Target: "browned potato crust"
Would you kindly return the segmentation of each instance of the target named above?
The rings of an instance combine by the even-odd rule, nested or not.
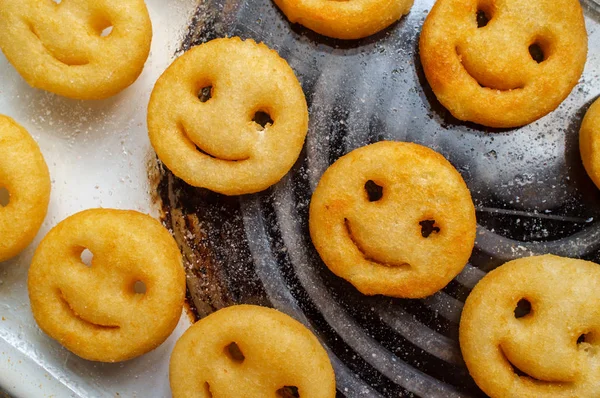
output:
[[[107,362],[124,361],[141,355],[157,347],[169,336],[179,321],[182,311],[186,286],[182,260],[177,244],[166,229],[150,216],[134,211],[106,209],[91,209],[76,214],[61,222],[48,233],[36,251],[29,272],[28,286],[33,316],[42,330],[78,356],[89,360]],[[85,248],[92,252],[93,257],[90,267],[82,261],[81,255]],[[146,293],[136,293],[135,286],[138,281],[145,283]]]
[[[149,54],[152,35],[151,21],[144,0],[73,0],[63,1],[58,4],[50,0],[0,0],[0,47],[7,58],[30,86],[75,99],[101,99],[115,95],[133,83],[141,73]],[[112,26],[112,31],[107,36],[103,36],[103,31]]]
[[[7,260],[17,255],[30,244],[37,234],[46,216],[50,197],[51,184],[48,168],[37,144],[25,129],[9,117],[0,115],[0,188],[7,189],[9,196],[9,202],[6,207],[0,206],[0,262]]]
[[[582,8],[577,0],[438,0],[425,21],[420,38],[420,56],[426,76],[438,100],[458,119],[477,123],[487,126],[503,128],[523,126],[540,118],[557,108],[577,83],[583,71],[587,56],[587,35]]]
[[[491,272],[478,283],[469,296],[463,310],[460,325],[460,344],[464,359],[472,376],[481,389],[493,398],[513,397],[526,398],[592,398],[598,396],[600,381],[600,370],[598,358],[600,335],[600,266],[591,262],[548,255],[524,258],[508,262]],[[519,303],[529,303],[529,311],[515,312]]]
[[[199,321],[186,331],[176,344],[171,357],[170,368],[170,383],[174,398],[206,398],[235,397],[246,398],[287,396],[276,393],[297,389],[299,397],[322,398],[332,398],[336,396],[335,376],[328,355],[315,336],[303,325],[289,316],[273,309],[249,305],[239,305],[220,310]]]
[[[277,53],[264,45],[235,37],[213,40],[193,48],[177,59],[164,73],[156,83],[149,103],[148,122],[150,140],[159,158],[177,176],[191,185],[205,188],[228,195],[238,195],[261,191],[278,182],[294,165],[302,149],[308,127],[308,110],[303,91],[292,69]],[[259,111],[268,114],[273,122],[262,126],[253,120]],[[210,98],[201,100],[203,89],[210,94]]]
[[[337,275],[349,281],[361,292],[368,295],[380,294],[406,298],[420,298],[434,294],[449,283],[466,265],[474,245],[476,227],[475,210],[469,191],[462,177],[444,157],[431,149],[416,144],[399,142],[380,142],[353,151],[336,161],[323,175],[312,197],[309,216],[310,233],[314,244],[325,264]]]

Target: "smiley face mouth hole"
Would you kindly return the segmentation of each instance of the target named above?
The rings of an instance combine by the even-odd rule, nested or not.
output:
[[[515,374],[520,377],[525,377],[530,379],[533,381],[540,383],[548,384],[553,385],[551,384],[562,385],[568,385],[572,383],[565,381],[566,382],[556,381],[548,381],[539,379],[534,377],[520,369],[511,362],[508,358],[500,344],[498,347],[502,356],[512,369]]]
[[[29,29],[33,35],[37,38],[44,49],[51,56],[58,61],[65,65],[70,66],[84,66],[90,64],[89,60],[82,57],[74,56],[65,56],[50,50],[44,43],[40,36],[36,31],[34,25],[29,25]]]
[[[107,330],[116,329],[120,329],[120,325],[104,325],[95,323],[90,321],[86,319],[75,311],[71,305],[67,300],[64,294],[60,288],[58,291],[59,299],[70,312],[75,317],[79,319],[85,323],[95,328],[100,329]]]
[[[205,393],[209,398],[212,398],[213,396],[210,385],[208,382],[205,382],[203,386]]]
[[[474,77],[474,75],[468,68],[462,60],[463,59],[463,55],[461,52],[459,47],[457,46],[455,49],[456,54],[460,63],[465,71],[481,88],[488,89],[496,91],[504,92],[508,92],[525,89],[523,85],[507,89],[503,89],[487,86],[478,81],[478,79]]]
[[[539,382],[545,382],[545,381],[535,378],[520,369],[511,362],[508,358],[503,349],[501,345],[498,347],[500,351],[502,356],[512,369],[514,373],[520,377],[526,377],[532,380]]]
[[[226,159],[220,158],[210,153],[196,144],[190,137],[187,132],[183,124],[179,123],[178,128],[184,136],[195,148],[198,152],[213,159],[228,162],[239,162],[251,159],[249,157],[237,159]]]
[[[357,249],[363,256],[365,260],[372,262],[376,264],[388,267],[410,267],[410,264],[403,262],[398,264],[394,264],[380,261],[374,258],[373,256],[369,255],[366,251],[361,245],[354,237],[351,230],[350,221],[346,218],[344,218],[345,227],[348,235],[350,239],[353,243]]]

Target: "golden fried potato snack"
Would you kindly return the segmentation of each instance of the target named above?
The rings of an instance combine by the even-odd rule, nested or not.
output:
[[[156,84],[149,103],[148,122],[150,140],[159,158],[177,176],[192,185],[228,195],[237,195],[261,191],[276,183],[291,169],[301,152],[308,127],[308,109],[302,89],[292,70],[284,59],[264,45],[235,37],[213,40],[193,48],[180,57],[165,71]]]
[[[600,99],[598,99],[590,108],[586,114],[580,132],[580,152],[584,166],[588,174],[595,184],[600,188]]]
[[[600,384],[600,362],[598,345],[600,337],[600,265],[586,261],[544,255],[511,261],[492,271],[477,284],[466,301],[460,324],[460,346],[469,371],[480,388],[492,398],[508,397],[531,398],[597,398]]]
[[[157,347],[171,334],[181,316],[186,286],[181,256],[176,243],[167,230],[157,221],[147,215],[133,211],[105,209],[93,209],[78,213],[61,222],[49,232],[36,251],[29,271],[28,288],[34,318],[42,330],[78,356],[89,360],[107,362],[124,361],[141,355]],[[86,248],[94,255],[89,266],[82,260],[81,255]],[[135,288],[140,282],[145,286],[145,293]]]
[[[8,201],[0,200],[0,262],[7,260],[17,255],[31,243],[37,234],[45,218],[49,204],[51,185],[48,168],[37,144],[25,129],[9,117],[0,115],[0,189],[4,192],[3,196]]]
[[[133,83],[141,73],[149,54],[152,35],[151,21],[144,0],[64,0],[59,3],[51,0],[2,0],[0,6],[0,47],[7,58],[28,84],[33,87],[49,91],[66,97],[85,100],[106,98],[118,93]]]
[[[368,295],[378,294],[406,298],[422,298],[433,294],[448,284],[466,265],[474,245],[476,229],[475,209],[468,189],[460,174],[443,156],[432,150],[416,144],[399,142],[379,142],[353,151],[337,160],[323,175],[312,197],[309,214],[310,236],[323,261],[332,272],[350,282],[362,293]]]
[[[299,0],[274,0],[277,5],[292,23],[298,23],[320,34],[334,38],[343,39],[358,39],[372,35],[384,29],[400,19],[403,15],[408,14],[415,0]]]
[[[201,320],[188,329],[175,345],[170,362],[170,384],[174,398],[263,397],[294,396],[317,398],[332,398],[336,396],[335,377],[328,355],[314,335],[303,325],[289,316],[273,309],[249,305],[239,305],[220,310]]]
[[[438,0],[425,21],[420,38],[420,55],[426,77],[439,101],[458,119],[473,122],[492,127],[505,128],[523,126],[540,118],[557,108],[577,83],[583,71],[587,56],[587,35],[582,9],[578,0]]]

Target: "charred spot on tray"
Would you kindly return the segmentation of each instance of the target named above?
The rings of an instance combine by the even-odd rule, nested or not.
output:
[[[433,233],[438,233],[440,232],[440,228],[436,225],[436,221],[434,220],[424,220],[418,223],[421,227],[421,233],[422,237],[427,238]]]
[[[371,180],[368,180],[365,184],[364,186],[369,202],[375,202],[381,200],[383,196],[383,187]]]

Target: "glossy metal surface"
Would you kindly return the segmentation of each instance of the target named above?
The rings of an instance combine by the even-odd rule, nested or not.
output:
[[[461,309],[470,290],[487,271],[512,258],[547,252],[600,261],[600,193],[585,174],[578,152],[578,129],[587,107],[600,93],[600,8],[590,0],[584,1],[590,48],[587,67],[579,85],[556,111],[528,127],[510,130],[490,130],[454,119],[436,100],[423,75],[417,49],[419,31],[434,0],[417,0],[409,15],[385,31],[364,40],[349,42],[330,40],[289,22],[270,1],[206,0],[201,3],[182,49],[216,37],[236,35],[265,42],[288,60],[303,85],[310,108],[310,126],[305,149],[292,172],[276,186],[262,193],[232,199],[186,185],[165,170],[159,186],[168,222],[183,249],[188,262],[189,286],[200,317],[225,305],[242,302],[269,303],[309,325],[327,346],[336,370],[340,395],[351,397],[483,397],[463,365],[456,337]],[[340,156],[356,148],[380,140],[414,141],[443,153],[464,176],[477,207],[479,227],[476,248],[469,264],[442,292],[424,300],[404,300],[364,296],[327,270],[310,242],[307,225],[309,198],[324,170]]]

